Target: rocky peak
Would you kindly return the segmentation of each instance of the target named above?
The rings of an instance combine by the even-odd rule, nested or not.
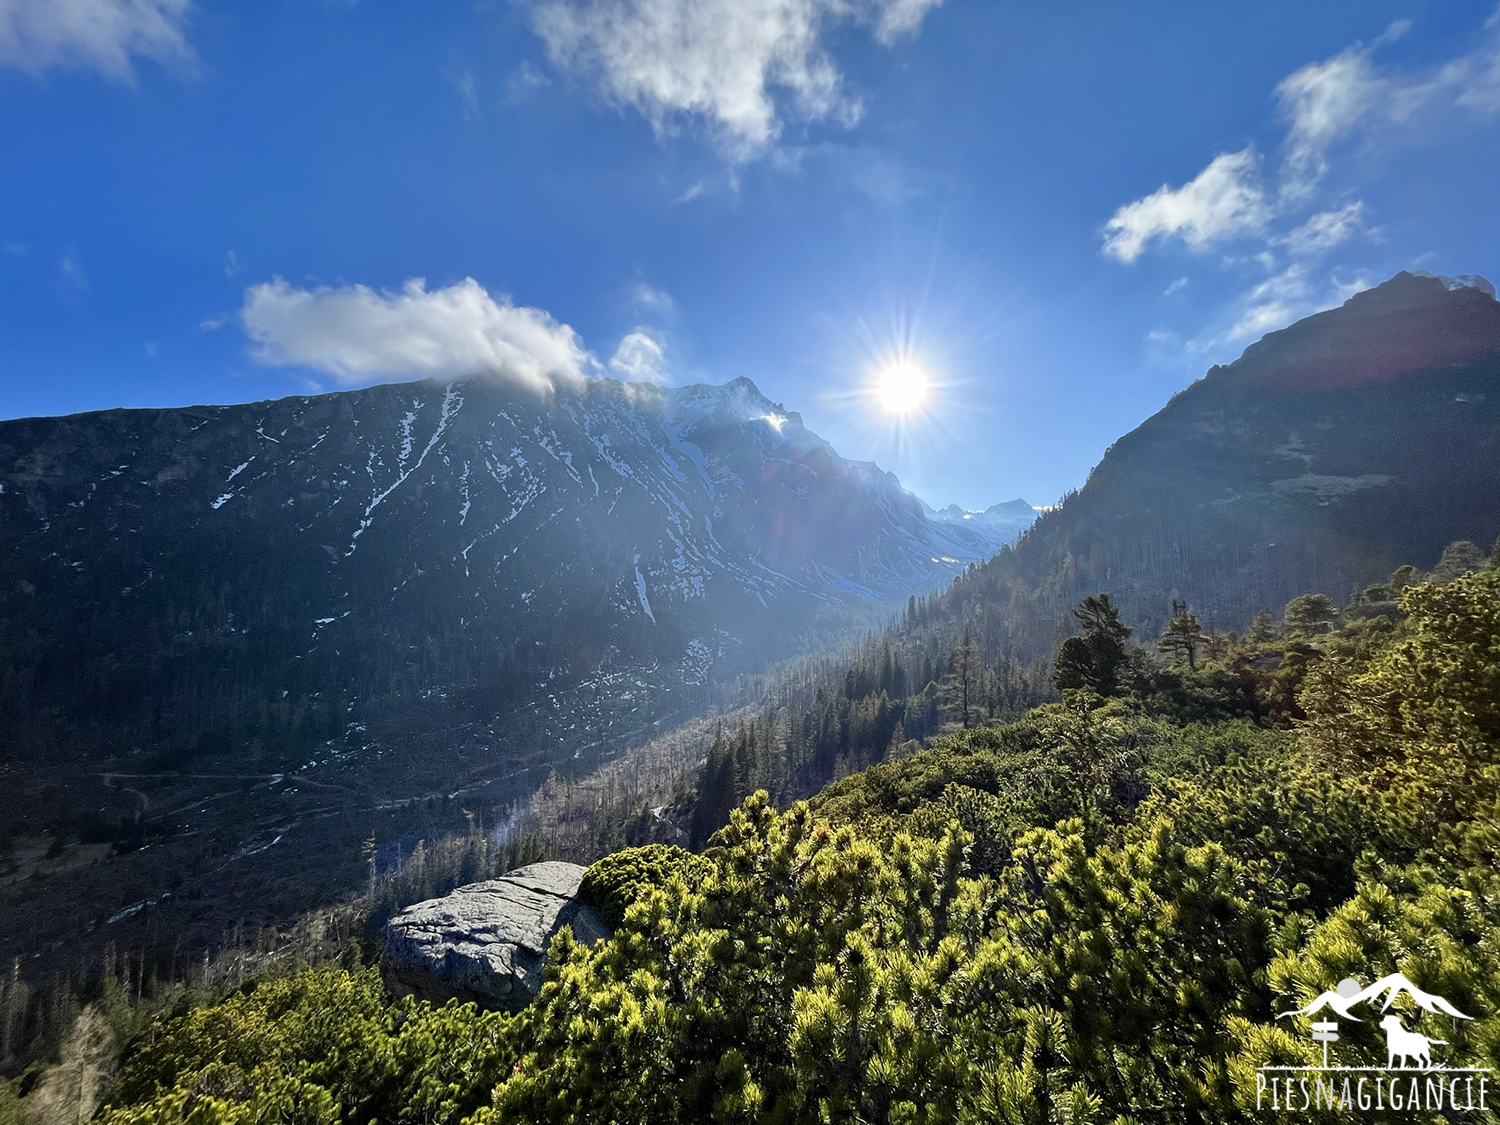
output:
[[[1231,378],[1291,390],[1318,390],[1389,382],[1472,362],[1488,354],[1500,353],[1500,309],[1492,284],[1472,274],[1465,280],[1402,271],[1380,286],[1355,294],[1340,307],[1308,317],[1249,346],[1237,362],[1210,370],[1209,379]]]

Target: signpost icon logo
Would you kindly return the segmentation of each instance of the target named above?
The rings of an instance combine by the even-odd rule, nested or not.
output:
[[[1329,1066],[1328,1045],[1339,1040],[1338,1030],[1339,1026],[1336,1020],[1325,1019],[1311,1024],[1313,1040],[1323,1044],[1323,1069],[1327,1070]],[[1353,978],[1345,978],[1337,986],[1335,990],[1336,995],[1346,1001],[1352,1003],[1362,990],[1361,984]],[[1343,1013],[1347,1015],[1347,1006]]]

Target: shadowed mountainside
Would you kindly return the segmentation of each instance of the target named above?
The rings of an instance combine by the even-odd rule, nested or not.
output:
[[[1486,546],[1500,530],[1500,308],[1488,284],[1402,273],[1376,288],[1261,339],[1232,364],[1216,367],[1110,448],[1080,490],[1041,518],[1014,547],[960,580],[938,601],[950,622],[981,618],[1013,654],[1032,660],[1054,652],[1069,623],[1067,610],[1086,594],[1109,591],[1144,635],[1154,636],[1168,616],[1173,598],[1185,600],[1209,628],[1240,629],[1261,609],[1277,613],[1292,596],[1319,590],[1339,601],[1408,561],[1432,565],[1448,542],[1467,538]]]

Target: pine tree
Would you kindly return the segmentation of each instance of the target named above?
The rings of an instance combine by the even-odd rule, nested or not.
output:
[[[1127,656],[1125,643],[1132,631],[1120,621],[1119,608],[1113,604],[1108,593],[1087,596],[1073,611],[1073,615],[1084,627],[1084,635],[1064,640],[1054,666],[1053,681],[1059,690],[1086,688],[1107,696],[1115,693]]]
[[[697,798],[689,823],[690,843],[695,848],[702,847],[710,835],[726,821],[728,810],[733,807],[735,783],[735,756],[725,736],[722,721],[716,724],[714,735],[705,764],[701,772]]]
[[[950,656],[950,674],[945,678],[942,688],[944,702],[962,729],[970,729],[977,699],[981,669],[977,648],[973,640],[971,629],[967,625],[963,637]]]
[[[1329,597],[1323,594],[1303,594],[1291,600],[1284,609],[1284,621],[1289,630],[1298,635],[1306,635],[1326,632],[1338,617],[1337,607]]]
[[[1439,583],[1446,583],[1462,575],[1479,570],[1484,566],[1484,558],[1478,546],[1470,540],[1460,540],[1451,543],[1443,550],[1440,560],[1432,574],[1432,580]]]
[[[1173,600],[1172,613],[1157,643],[1159,648],[1173,658],[1186,661],[1191,669],[1195,669],[1198,649],[1210,640],[1203,633],[1201,623],[1184,602]]]

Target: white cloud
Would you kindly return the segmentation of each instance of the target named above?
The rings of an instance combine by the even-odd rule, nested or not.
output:
[[[1455,126],[1477,115],[1500,114],[1500,11],[1498,7],[1473,48],[1443,64],[1400,70],[1380,60],[1379,49],[1408,33],[1410,22],[1398,21],[1370,43],[1357,43],[1324,60],[1300,68],[1277,85],[1273,96],[1286,130],[1274,192],[1264,188],[1253,149],[1218,156],[1195,180],[1177,189],[1169,187],[1120,208],[1103,230],[1104,253],[1129,263],[1150,245],[1177,238],[1194,250],[1240,236],[1255,236],[1259,243],[1222,260],[1226,269],[1254,269],[1259,278],[1222,308],[1216,323],[1186,342],[1184,355],[1196,356],[1251,339],[1343,301],[1376,280],[1369,273],[1327,269],[1322,263],[1339,247],[1358,237],[1378,242],[1381,232],[1369,225],[1365,203],[1319,198],[1333,161],[1342,149],[1359,146],[1367,158],[1397,146],[1451,135]],[[1160,349],[1161,340],[1148,337],[1147,346]]]
[[[1165,185],[1153,194],[1121,207],[1103,230],[1105,253],[1122,261],[1134,261],[1151,242],[1178,238],[1195,250],[1231,238],[1262,233],[1270,222],[1313,206],[1314,194],[1329,170],[1330,153],[1339,145],[1363,136],[1372,144],[1390,144],[1403,124],[1406,137],[1438,133],[1442,114],[1457,105],[1481,113],[1500,113],[1500,12],[1497,8],[1478,47],[1442,65],[1406,74],[1376,63],[1378,49],[1406,35],[1412,24],[1398,20],[1370,43],[1359,42],[1322,61],[1306,65],[1279,82],[1274,92],[1278,115],[1286,124],[1277,192],[1270,196],[1262,185],[1259,160],[1252,148],[1219,155],[1190,183],[1175,189]],[[1316,214],[1294,232],[1270,239],[1294,255],[1323,253],[1364,229],[1360,203]]]
[[[189,0],[0,0],[0,65],[12,65],[36,74],[56,66],[88,66],[111,78],[130,81],[133,58],[147,58],[163,64],[190,66],[194,57],[183,32],[190,4]]]
[[[674,205],[690,202],[703,194],[706,189],[705,181],[701,180],[697,180],[691,185],[680,195],[672,201]]]
[[[674,300],[670,294],[664,290],[653,286],[644,280],[638,280],[631,288],[631,300],[636,304],[654,310],[662,312],[671,312],[675,306]]]
[[[1370,56],[1376,46],[1399,37],[1410,24],[1400,20],[1373,44],[1355,44],[1327,60],[1302,67],[1278,84],[1274,93],[1280,113],[1289,122],[1282,171],[1282,192],[1290,198],[1305,198],[1328,171],[1327,150],[1373,113],[1410,112],[1411,98],[1393,87],[1390,81],[1378,74]]]
[[[1434,119],[1455,104],[1482,113],[1500,113],[1500,23],[1494,16],[1484,25],[1488,33],[1476,49],[1435,68],[1406,74],[1377,66],[1373,56],[1378,48],[1407,34],[1411,21],[1397,21],[1370,44],[1357,43],[1326,60],[1304,66],[1277,85],[1275,95],[1280,113],[1289,122],[1282,168],[1282,195],[1292,201],[1306,199],[1329,169],[1329,151],[1339,142],[1361,133],[1385,142],[1392,127],[1418,122],[1434,132]]]
[[[615,353],[609,361],[609,367],[628,381],[664,384],[670,381],[665,369],[665,345],[652,335],[649,329],[638,327],[622,339]]]
[[[1260,181],[1260,158],[1252,146],[1235,153],[1220,153],[1194,180],[1176,189],[1166,185],[1150,195],[1121,207],[1104,227],[1104,253],[1123,262],[1135,261],[1151,241],[1180,238],[1190,249],[1204,249],[1216,242],[1261,232],[1271,215]]]
[[[1291,323],[1312,314],[1341,304],[1355,293],[1369,287],[1372,279],[1364,273],[1356,273],[1346,280],[1316,271],[1312,261],[1294,261],[1242,294],[1237,304],[1236,319],[1222,339],[1205,337],[1196,342],[1199,350],[1219,343],[1239,343],[1285,327]]]
[[[1285,326],[1295,318],[1297,309],[1308,304],[1311,296],[1307,265],[1295,263],[1250,289],[1242,298],[1244,308],[1226,336],[1229,341],[1238,341],[1261,336],[1268,332]]]
[[[876,5],[878,12],[876,27],[876,34],[879,41],[888,46],[905,34],[914,34],[930,10],[939,6],[943,0],[886,0]]]
[[[1458,104],[1483,113],[1500,114],[1500,6],[1484,26],[1490,33],[1486,41],[1479,49],[1456,64],[1457,80],[1460,90],[1457,100]]]
[[[1364,222],[1364,205],[1362,201],[1354,201],[1339,209],[1320,212],[1313,215],[1295,229],[1272,240],[1276,244],[1285,246],[1293,258],[1318,258],[1357,234],[1369,233]]]
[[[410,279],[398,293],[359,285],[302,289],[278,278],[247,289],[240,315],[241,326],[253,342],[251,357],[264,365],[309,367],[349,384],[389,376],[450,377],[479,372],[492,373],[545,393],[557,379],[579,379],[598,365],[571,328],[539,309],[513,306],[503,295],[497,299],[471,278],[441,289],[427,290],[423,279]]]
[[[1163,292],[1163,296],[1170,296],[1188,286],[1190,282],[1189,277],[1183,276],[1172,281]]]
[[[592,79],[609,101],[639,111],[660,135],[668,134],[684,118],[704,120],[724,154],[735,163],[759,156],[778,139],[788,110],[808,120],[834,119],[852,125],[863,111],[860,101],[844,89],[843,76],[823,45],[825,32],[846,21],[873,26],[876,37],[886,45],[917,29],[925,15],[942,0],[542,0],[532,10],[532,24],[556,66]]]

